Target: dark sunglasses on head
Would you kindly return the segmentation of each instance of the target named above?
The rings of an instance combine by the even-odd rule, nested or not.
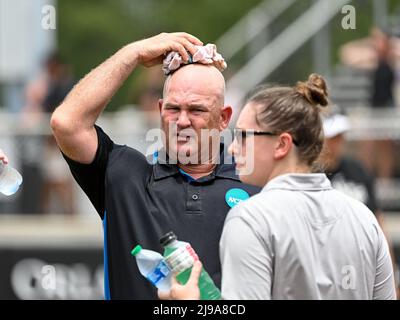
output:
[[[276,136],[279,134],[277,133],[276,133],[268,131],[260,131],[249,129],[241,129],[235,128],[234,131],[234,138],[239,141],[239,139],[243,142],[245,141],[246,137],[253,136]],[[292,137],[292,140],[295,145],[298,146],[298,142]]]

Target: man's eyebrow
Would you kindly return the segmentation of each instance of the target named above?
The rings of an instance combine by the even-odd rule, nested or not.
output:
[[[205,110],[209,110],[209,108],[205,105],[197,103],[192,103],[194,104],[189,104],[188,107],[189,109],[193,109],[197,108]],[[164,107],[171,107],[180,108],[182,107],[178,104],[168,102],[164,104]]]
[[[202,104],[194,103],[195,104],[191,104],[190,103],[189,108],[193,109],[194,108],[199,108],[208,110],[208,107],[207,106]]]
[[[171,103],[168,102],[163,105],[166,107],[180,107],[180,105],[172,103]]]

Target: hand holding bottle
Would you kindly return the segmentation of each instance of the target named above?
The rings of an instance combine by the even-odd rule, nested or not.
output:
[[[202,265],[200,261],[196,261],[192,268],[190,277],[188,281],[185,285],[181,285],[174,276],[172,279],[171,291],[167,292],[159,290],[158,293],[159,298],[163,300],[200,300],[199,280],[201,273],[202,269]]]
[[[164,258],[166,263],[175,275],[176,279],[181,285],[186,285],[191,276],[191,272],[194,264],[199,260],[198,256],[190,244],[183,241],[179,241],[173,232],[169,232],[162,237],[161,236],[160,243],[164,249]],[[197,282],[201,300],[218,300],[222,297],[220,291],[204,268],[200,268],[200,275]]]

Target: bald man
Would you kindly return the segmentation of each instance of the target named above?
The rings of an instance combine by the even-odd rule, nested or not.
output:
[[[117,90],[138,65],[153,66],[161,63],[166,53],[176,50],[186,62],[197,50],[196,45],[203,45],[196,37],[185,33],[162,34],[132,43],[124,47],[82,79],[73,89],[51,117],[51,125],[54,135],[75,179],[89,198],[103,221],[104,241],[105,299],[157,299],[157,292],[154,286],[141,275],[129,251],[138,243],[145,248],[161,252],[159,238],[169,231],[174,231],[179,239],[190,243],[201,258],[204,266],[216,284],[220,286],[221,276],[218,246],[225,217],[230,208],[239,202],[258,192],[258,188],[242,184],[236,175],[233,163],[224,163],[224,149],[218,133],[227,128],[232,114],[232,107],[224,105],[225,82],[223,76],[215,67],[197,64],[189,64],[179,69],[167,78],[164,85],[163,98],[159,101],[162,129],[164,133],[164,146],[150,162],[139,152],[129,147],[115,144],[105,132],[95,124],[99,116]]]

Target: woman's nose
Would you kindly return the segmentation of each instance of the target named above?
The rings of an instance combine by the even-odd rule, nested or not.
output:
[[[228,152],[230,155],[234,155],[233,151],[235,150],[233,150],[234,146],[233,147],[234,142],[232,142],[228,148]]]
[[[233,156],[237,156],[239,155],[240,149],[238,147],[238,143],[236,139],[237,138],[235,138],[228,148],[228,153],[232,155]]]

